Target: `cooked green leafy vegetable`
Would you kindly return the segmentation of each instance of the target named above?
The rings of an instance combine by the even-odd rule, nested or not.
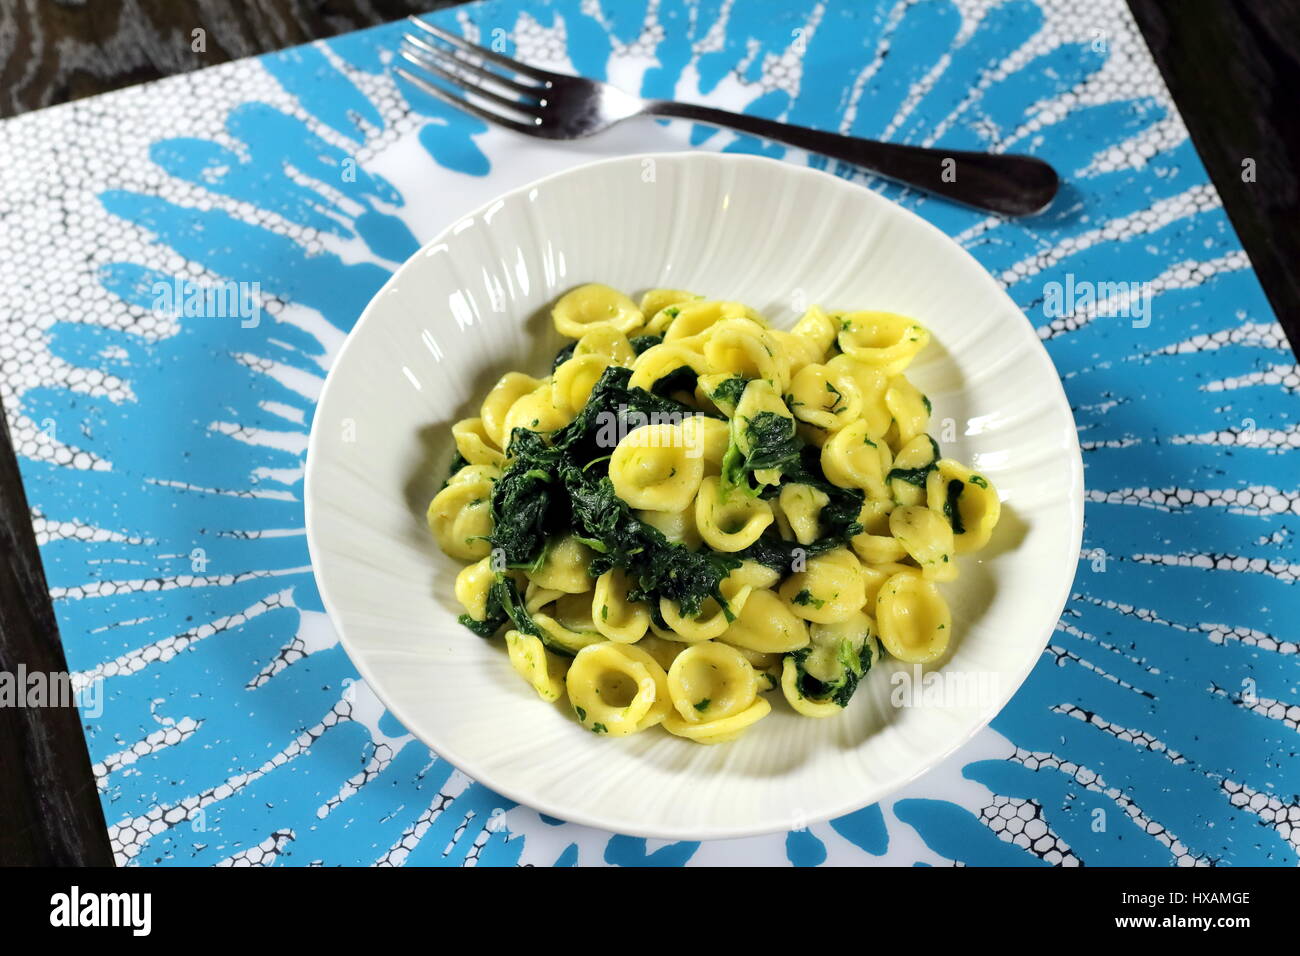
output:
[[[670,396],[681,391],[691,395],[695,389],[698,375],[694,369],[687,365],[683,365],[657,380],[653,385],[651,390],[654,394],[662,396]]]
[[[441,487],[445,488],[458,471],[470,464],[457,449],[449,465],[447,477],[443,482]]]
[[[542,557],[548,540],[570,532],[598,553],[589,570],[594,577],[613,567],[623,568],[635,582],[630,599],[648,601],[653,609],[662,597],[677,603],[683,615],[698,615],[704,601],[711,596],[725,606],[720,582],[741,563],[738,557],[705,550],[697,552],[669,541],[659,530],[641,521],[616,494],[608,475],[608,454],[621,436],[644,422],[696,414],[694,410],[669,398],[627,385],[631,370],[612,366],[601,376],[580,414],[568,425],[552,434],[549,441],[542,434],[516,428],[509,444],[510,463],[494,487],[491,504],[494,527],[489,540],[509,568],[534,568]],[[502,611],[519,627],[506,592],[495,597]],[[472,628],[478,633],[489,625],[486,621]]]
[[[572,341],[560,349],[556,354],[553,360],[552,367],[552,372],[565,362],[574,356],[577,341]]]
[[[630,344],[635,354],[639,355],[650,348],[654,346],[662,343],[663,339],[661,335],[645,334],[643,335],[635,336],[630,339]]]
[[[847,705],[863,677],[871,668],[875,638],[867,632],[845,636],[840,628],[824,628],[814,628],[813,638],[809,645],[786,655],[795,663],[797,674],[796,682],[800,693],[807,698],[818,701],[829,701],[843,707]]]
[[[923,465],[913,468],[892,468],[886,477],[886,483],[897,479],[903,481],[924,489],[929,475],[937,466],[937,462],[940,456],[940,450],[933,438],[927,435],[931,445],[932,453],[930,461]]]
[[[710,394],[710,398],[721,407],[733,410],[740,400],[748,384],[748,380],[740,376],[733,376],[720,383]]]
[[[945,517],[949,520],[954,534],[965,534],[965,529],[959,506],[959,500],[966,484],[960,480],[954,479],[948,483],[943,511]]]
[[[721,469],[721,484],[724,495],[736,488],[751,497],[757,497],[765,486],[752,482],[751,477],[755,471],[770,469],[784,470],[793,463],[798,461],[803,444],[796,434],[794,419],[768,411],[762,411],[744,421],[744,436],[749,449],[748,453],[742,452],[734,434],[723,458]],[[736,419],[731,426],[736,428]]]

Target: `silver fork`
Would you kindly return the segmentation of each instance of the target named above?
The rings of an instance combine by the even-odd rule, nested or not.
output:
[[[399,66],[394,70],[420,89],[485,120],[526,135],[559,140],[587,137],[635,116],[673,117],[719,126],[816,153],[869,170],[894,181],[980,209],[1009,216],[1029,215],[1046,209],[1058,191],[1059,179],[1051,165],[1034,157],[925,148],[846,136],[689,103],[639,98],[607,83],[540,70],[414,17],[410,19],[419,32],[405,34],[400,56],[418,72]]]

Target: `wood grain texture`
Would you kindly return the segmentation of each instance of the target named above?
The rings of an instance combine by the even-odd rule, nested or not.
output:
[[[1300,151],[1300,0],[1127,0],[1188,127],[1188,131],[1294,350],[1300,350]],[[1254,161],[1254,181],[1243,178],[1243,162]]]
[[[1300,342],[1300,168],[1300,111],[1294,107],[1300,84],[1300,0],[1128,0],[1265,289],[1294,346]],[[0,116],[6,116],[450,5],[438,0],[247,0],[234,4],[217,0],[5,0],[0,5]],[[0,708],[0,863],[112,863],[84,738],[75,709]],[[10,442],[0,413],[0,670],[28,669],[55,672],[66,667]],[[1255,159],[1256,182],[1242,181],[1242,160]],[[205,51],[193,50],[193,29],[204,29]]]
[[[69,704],[64,706],[0,706],[0,865],[113,865],[113,859],[77,709]],[[18,678],[23,673],[66,674],[67,666],[34,537],[27,504],[5,421],[0,415],[0,671]]]
[[[202,0],[6,0],[0,7],[0,117],[11,115],[243,57],[250,56],[452,5],[446,0]],[[203,50],[195,50],[195,30],[202,30]]]

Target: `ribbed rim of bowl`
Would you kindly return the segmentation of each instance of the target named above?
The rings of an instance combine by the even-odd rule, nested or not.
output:
[[[1057,370],[1028,318],[979,261],[946,233],[916,213],[872,191],[817,169],[767,157],[743,154],[726,154],[687,150],[610,157],[562,170],[509,190],[454,218],[449,224],[400,265],[370,301],[346,337],[322,385],[316,411],[325,403],[330,387],[358,333],[372,317],[377,302],[429,248],[446,241],[461,221],[479,218],[492,207],[560,179],[582,175],[593,169],[620,164],[642,164],[646,159],[687,165],[760,166],[781,170],[782,175],[819,180],[848,197],[886,208],[960,252],[1019,319],[1035,347],[1031,351],[1048,369],[1059,399],[1072,423],[1073,415]],[[389,712],[421,742],[478,783],[515,802],[567,822],[643,838],[687,841],[742,838],[786,831],[786,824],[751,826],[715,826],[706,831],[693,831],[664,826],[633,825],[560,806],[507,786],[498,785],[469,758],[426,737],[404,714],[400,703],[386,695],[374,678],[364,653],[351,646],[341,614],[316,568],[320,551],[313,532],[316,503],[313,491],[313,465],[319,442],[318,419],[314,413],[304,472],[304,516],[309,555],[317,588],[326,611],[351,662]],[[809,824],[835,819],[885,799],[939,766],[986,727],[1015,695],[1041,657],[1041,648],[1003,685],[1009,691],[925,767],[886,789],[807,816]],[[1071,429],[1068,450],[1072,508],[1070,554],[1076,573],[1083,535],[1084,500],[1083,467],[1076,429]],[[1071,592],[1075,574],[1071,574],[1057,598],[1055,615],[1041,641],[1045,648]]]

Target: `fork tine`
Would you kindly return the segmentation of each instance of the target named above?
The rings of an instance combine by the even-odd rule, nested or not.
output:
[[[528,103],[502,95],[482,85],[471,76],[454,73],[444,68],[437,57],[405,50],[401,53],[407,61],[420,66],[440,78],[453,87],[461,89],[526,116],[532,116],[531,108],[536,108],[536,103]],[[446,57],[459,63],[455,57]]]
[[[403,40],[410,45],[428,56],[428,62],[453,63],[456,67],[525,96],[536,98],[544,94],[545,89],[538,86],[520,83],[458,55],[452,50],[432,44],[411,33],[403,34]]]
[[[539,82],[549,84],[556,75],[533,67],[474,43],[413,16],[409,20],[421,30],[465,52],[483,57],[511,70],[520,75],[526,76]]]
[[[401,76],[420,89],[456,108],[469,113],[489,123],[503,126],[523,134],[536,135],[535,127],[486,109],[464,97],[454,95],[443,88],[418,75],[399,66],[394,68],[394,72]],[[406,58],[407,54],[403,51],[400,55]],[[425,65],[416,63],[423,70]]]

